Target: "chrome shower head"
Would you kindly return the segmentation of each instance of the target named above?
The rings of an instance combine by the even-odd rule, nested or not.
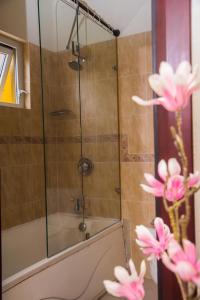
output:
[[[77,71],[82,70],[82,66],[81,65],[78,61],[74,60],[73,60],[69,62],[68,63],[69,67],[73,70]]]
[[[82,70],[83,66],[81,65],[86,62],[86,58],[84,57],[79,56],[79,59],[70,61],[69,60],[68,64],[70,68],[76,71],[78,71]]]

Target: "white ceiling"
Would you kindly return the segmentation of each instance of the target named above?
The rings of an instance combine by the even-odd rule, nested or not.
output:
[[[122,34],[131,24],[135,23],[134,20],[136,19],[138,14],[142,9],[146,13],[140,13],[143,18],[139,23],[143,22],[143,28],[145,24],[148,30],[151,17],[151,0],[85,0],[91,8],[95,9],[103,18],[115,28],[120,30]],[[148,22],[148,27],[147,25]]]
[[[120,36],[126,36],[151,30],[151,0],[85,0],[91,8],[92,8],[113,27],[120,30],[121,34]],[[59,33],[59,40],[63,41],[62,47],[66,46],[67,38],[71,29],[72,24],[75,14],[74,10],[71,17],[67,15],[66,11],[68,7],[67,5],[65,10],[58,0],[43,0],[44,10],[43,19],[41,23],[43,30],[43,44],[48,49],[57,50],[56,37],[57,36],[56,27]],[[26,0],[26,6],[27,28],[28,38],[32,43],[39,44],[38,27],[38,18],[37,14],[38,10],[37,5],[37,0]],[[96,39],[100,36],[95,33]],[[57,20],[58,24],[56,26]]]

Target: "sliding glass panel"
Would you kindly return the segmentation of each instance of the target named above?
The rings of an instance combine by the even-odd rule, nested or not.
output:
[[[48,255],[52,255],[83,240],[85,234],[78,229],[83,220],[82,176],[79,171],[78,167],[78,163],[81,157],[81,138],[80,115],[79,80],[79,74],[77,53],[78,49],[77,20],[77,10],[62,1],[40,0],[40,20],[42,55],[42,73],[44,112],[45,149],[47,205],[48,249]]]
[[[0,15],[5,17],[0,17],[0,114],[0,187],[1,209],[1,230],[2,276],[3,281],[9,277],[14,275],[18,272],[40,261],[46,257],[45,197],[43,138],[41,94],[40,69],[40,46],[30,43],[28,51],[30,60],[25,60],[29,67],[29,74],[26,80],[30,77],[30,89],[31,107],[28,109],[12,105],[17,103],[16,90],[17,84],[20,74],[22,78],[24,70],[21,63],[17,66],[17,62],[19,56],[24,60],[23,53],[15,49],[22,49],[27,46],[21,42],[17,42],[12,34],[15,34],[19,28],[14,28],[18,25],[26,32],[27,28],[22,26],[27,20],[25,12],[26,10],[25,1],[13,2],[15,1],[0,1]],[[12,7],[16,6],[16,11],[9,11],[7,4]],[[9,28],[8,32],[5,28]]]
[[[100,231],[111,225],[120,219],[120,191],[119,168],[119,143],[118,120],[117,74],[117,57],[116,38],[107,31],[86,17],[80,14],[79,20],[80,58],[80,84],[81,104],[82,142],[82,148],[83,158],[88,166],[88,171],[83,174],[83,191],[85,203],[85,222],[87,226],[87,237],[94,235]]]

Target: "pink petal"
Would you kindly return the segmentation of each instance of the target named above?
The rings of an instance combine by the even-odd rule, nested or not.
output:
[[[191,73],[188,77],[188,89],[192,92],[198,90],[200,88],[199,73],[199,69],[198,65],[195,65],[193,68],[193,73]]]
[[[124,297],[129,300],[142,300],[144,297],[144,292],[143,283],[139,281],[133,281],[133,282],[129,284],[123,285],[120,287],[119,292],[121,297]]]
[[[197,251],[196,250],[195,245],[188,240],[183,240],[183,243],[184,251],[190,263],[195,264],[197,255]]]
[[[170,64],[166,62],[161,62],[159,70],[160,75],[165,78],[172,78],[174,74],[172,66]]]
[[[141,186],[143,190],[147,192],[152,194],[157,197],[161,197],[163,194],[161,190],[160,189],[152,188],[146,185],[142,184],[139,186]]]
[[[181,187],[181,189],[184,185],[184,177],[180,175],[175,175],[169,178],[167,188],[169,189],[173,189],[175,190]]]
[[[146,272],[146,265],[144,260],[142,260],[140,267],[140,273],[139,277],[141,280],[144,276]]]
[[[129,261],[129,266],[131,273],[131,279],[134,280],[138,279],[138,275],[134,264],[131,258]]]
[[[173,192],[171,191],[166,191],[165,195],[167,200],[170,202],[176,202],[177,201],[176,197],[175,197]]]
[[[186,85],[177,85],[176,88],[176,95],[177,107],[180,109],[182,109],[186,107],[187,106],[190,99],[190,94]]]
[[[191,281],[191,279],[195,276],[196,272],[195,267],[194,269],[193,265],[186,261],[182,261],[178,263],[176,267],[176,271],[179,275],[184,281]]]
[[[168,253],[170,258],[176,263],[178,263],[178,262],[186,260],[186,256],[183,250],[179,244],[176,240],[172,239],[169,244],[168,249]]]
[[[185,261],[181,261],[176,264],[173,264],[171,261],[169,255],[168,257],[166,253],[165,252],[162,256],[162,261],[165,266],[170,270],[173,272],[178,274],[182,279],[182,280],[187,281],[191,281],[191,280],[195,275],[196,272],[194,268],[189,262]]]
[[[165,181],[168,174],[167,168],[167,164],[166,164],[165,160],[161,160],[158,165],[158,173],[161,179],[163,179],[163,181]]]
[[[154,194],[155,191],[154,188],[152,188],[146,185],[142,184],[140,184],[140,185],[144,191],[148,192],[149,193]]]
[[[199,172],[195,172],[195,174],[190,174],[188,181],[188,186],[191,187],[195,187],[195,186],[200,184],[200,174]]]
[[[160,104],[159,99],[160,98],[156,99],[148,100],[144,100],[140,98],[137,96],[133,96],[132,99],[133,101],[142,106],[143,106],[159,105]]]
[[[188,76],[190,74],[191,70],[191,66],[189,62],[188,61],[185,61],[181,62],[177,68],[176,73],[176,74],[181,75]]]
[[[136,230],[135,230],[138,237],[138,239],[142,239],[143,240],[148,239],[146,240],[153,239],[154,239],[153,235],[151,233],[148,229],[148,228],[143,225],[138,225],[137,227],[136,225]]]
[[[164,238],[164,233],[165,235],[164,228],[164,223],[162,219],[157,217],[156,219],[155,217],[154,223],[154,227],[155,225],[156,232],[158,236],[159,240]]]
[[[157,74],[152,74],[154,75],[150,75],[149,78],[149,82],[150,86],[155,93],[160,96],[162,96],[163,91],[163,87],[161,79],[159,75]]]
[[[173,111],[171,112],[177,111],[181,108],[180,107],[177,103],[176,97],[173,94],[172,96],[171,90],[169,87],[167,90],[166,88],[163,92],[164,102],[163,100],[162,105],[169,111]]]
[[[194,73],[195,74],[191,74],[190,81],[188,84],[188,89],[190,92],[191,93],[192,93],[200,89],[200,81],[198,77],[198,71],[199,70],[195,71],[197,70],[194,71],[197,72],[196,74]]]
[[[165,266],[170,270],[173,272],[176,272],[176,267],[171,261],[169,257],[165,251],[162,255],[162,261]]]
[[[158,243],[156,239],[155,239],[151,233],[145,226],[141,225],[137,226],[136,225],[136,230],[137,238],[136,242],[142,247],[156,247]]]
[[[183,198],[185,192],[184,181],[184,177],[180,175],[175,175],[171,177],[170,177],[167,184],[166,196],[167,200],[171,201],[173,202],[178,200],[182,198]]]
[[[138,246],[143,248],[144,246],[144,248],[147,247],[147,243],[141,240],[135,239],[136,242]]]
[[[144,176],[149,185],[155,188],[159,188],[163,189],[163,184],[155,178],[155,177],[148,173],[145,173]]]
[[[116,266],[118,267],[115,267],[114,272],[115,276],[120,283],[125,283],[130,281],[130,277],[127,270],[124,268],[120,266]]]
[[[180,165],[177,160],[178,159],[172,158],[171,157],[168,161],[168,167],[169,173],[171,176],[175,175],[179,175],[181,173],[181,169]]]
[[[120,297],[119,288],[120,290],[121,285],[119,283],[108,280],[104,280],[103,283],[105,287],[105,288],[109,294],[114,295],[112,296]]]

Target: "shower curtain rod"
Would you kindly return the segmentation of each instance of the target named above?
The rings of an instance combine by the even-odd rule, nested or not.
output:
[[[120,30],[116,29],[115,29],[110,25],[103,20],[99,15],[96,15],[98,14],[86,5],[88,4],[84,4],[82,1],[76,0],[70,0],[76,4],[78,4],[80,8],[90,15],[93,18],[100,23],[105,27],[111,31],[115,37],[118,37],[120,34]]]

